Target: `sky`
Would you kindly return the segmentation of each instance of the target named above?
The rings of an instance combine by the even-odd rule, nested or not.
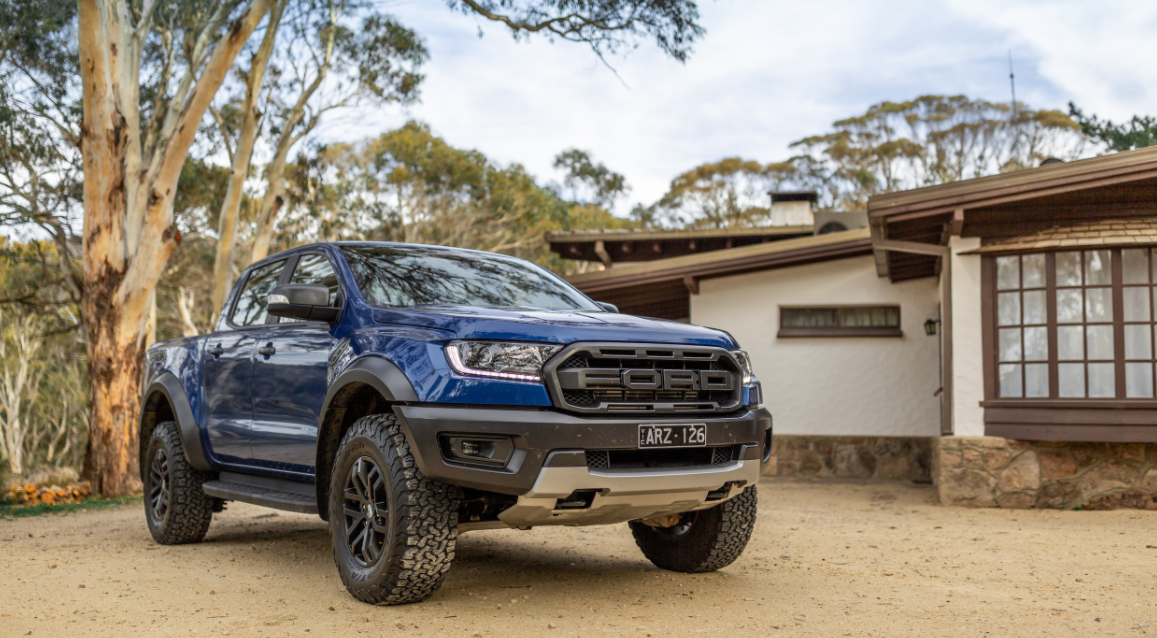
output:
[[[1066,109],[1071,100],[1086,112],[1116,120],[1157,112],[1157,4],[1152,0],[888,0],[810,0],[700,0],[701,23],[707,32],[685,65],[663,55],[652,41],[640,41],[638,48],[608,59],[613,73],[584,45],[536,38],[517,42],[499,26],[450,10],[442,0],[389,0],[380,7],[423,35],[431,54],[419,105],[349,111],[326,127],[327,138],[352,140],[377,134],[413,118],[424,122],[455,147],[476,149],[502,164],[521,163],[543,183],[562,179],[551,163],[559,151],[577,146],[626,177],[633,190],[616,212],[659,199],[674,176],[704,162],[738,156],[766,163],[790,157],[790,142],[827,131],[832,121],[862,113],[875,102],[907,100],[923,94],[960,94],[997,101],[1010,101],[1009,56],[1011,50],[1018,100],[1034,108]]]

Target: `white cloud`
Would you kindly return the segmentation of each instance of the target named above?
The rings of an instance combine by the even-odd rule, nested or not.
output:
[[[631,181],[634,201],[657,200],[673,176],[700,163],[735,155],[766,161],[787,157],[791,141],[825,130],[833,120],[863,112],[871,103],[932,93],[960,93],[996,100],[1008,100],[1007,54],[1011,47],[1016,62],[1018,98],[1034,106],[1062,108],[1070,99],[1090,111],[1116,118],[1152,111],[1157,83],[1157,41],[1150,37],[1157,25],[1157,4],[1142,2],[1022,2],[999,0],[770,2],[766,0],[701,1],[702,22],[709,32],[685,66],[666,58],[648,41],[624,57],[610,58],[622,78],[622,83],[582,45],[539,39],[517,43],[495,26],[447,10],[441,2],[411,2],[388,9],[427,38],[431,51],[422,103],[404,112],[397,108],[358,113],[332,128],[330,134],[348,139],[375,134],[410,117],[425,121],[455,146],[477,149],[501,162],[520,162],[542,179],[557,178],[550,166],[554,154],[568,147],[585,148]]]

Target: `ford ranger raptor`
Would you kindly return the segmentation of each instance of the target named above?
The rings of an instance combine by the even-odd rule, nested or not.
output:
[[[593,301],[554,274],[521,259],[464,249],[372,242],[336,242],[297,247],[259,261],[243,271],[211,333],[158,343],[146,352],[139,439],[147,525],[158,544],[198,543],[228,500],[319,516],[328,523],[336,567],[350,594],[369,604],[400,604],[424,600],[438,589],[450,568],[458,535],[471,530],[627,523],[643,555],[659,568],[683,572],[714,571],[735,561],[748,542],[756,519],[756,484],[770,457],[772,422],[747,355],[727,332],[688,324],[619,314],[613,305]]]

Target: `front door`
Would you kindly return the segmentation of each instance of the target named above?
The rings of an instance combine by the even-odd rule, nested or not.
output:
[[[328,360],[335,341],[328,323],[295,320],[282,317],[277,324],[267,326],[258,340],[252,388],[253,404],[253,420],[251,446],[254,462],[262,467],[306,474],[314,473],[320,412],[328,387]],[[343,298],[333,268],[325,255],[318,253],[307,253],[296,257],[289,283],[325,284],[330,287],[330,304],[341,306]]]
[[[204,398],[204,419],[212,456],[219,461],[227,463],[245,463],[251,458],[250,444],[252,415],[251,385],[255,350],[267,319],[266,309],[268,296],[280,278],[287,260],[280,260],[252,271],[229,312],[224,329],[207,336],[202,379]]]

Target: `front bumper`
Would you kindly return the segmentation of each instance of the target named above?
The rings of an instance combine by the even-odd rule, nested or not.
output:
[[[772,424],[770,412],[762,408],[744,410],[730,415],[647,418],[640,415],[615,419],[578,416],[544,409],[493,408],[470,406],[400,405],[394,407],[419,468],[425,476],[447,484],[518,496],[537,493],[548,457],[554,452],[564,451],[581,453],[586,450],[637,449],[639,423],[705,423],[707,428],[706,446],[749,445],[740,461],[744,466],[762,469],[768,454],[766,449]],[[514,442],[514,453],[505,467],[481,467],[449,460],[444,456],[442,442],[447,435],[506,435]],[[657,478],[693,473],[695,468],[665,468],[660,472],[642,469],[636,472]],[[588,471],[584,462],[577,468],[577,461],[566,461],[576,470]],[[757,481],[759,472],[755,471],[747,480]],[[709,489],[714,489],[731,479],[725,479]],[[570,489],[589,489],[582,485]],[[715,471],[728,466],[710,468]]]

